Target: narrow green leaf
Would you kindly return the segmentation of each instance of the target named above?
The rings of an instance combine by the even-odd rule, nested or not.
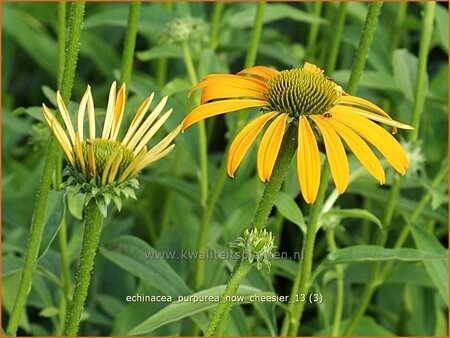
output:
[[[170,323],[193,315],[198,313],[215,307],[219,303],[212,301],[185,301],[175,301],[150,317],[146,320],[129,331],[127,335],[139,335],[146,334],[162,326]],[[250,303],[249,297],[256,294],[263,295],[273,295],[273,292],[267,292],[261,293],[261,290],[253,287],[241,285],[237,293],[237,297],[243,297],[236,300],[236,304],[245,303]],[[208,297],[208,296],[217,298],[221,296],[225,289],[225,285],[221,285],[192,294],[191,297]],[[200,328],[204,330],[205,326]]]
[[[275,207],[276,205],[278,211],[287,219],[293,223],[299,226],[303,233],[307,232],[306,231],[306,226],[302,212],[293,198],[286,193],[280,191],[277,197],[275,203]]]
[[[421,250],[425,250],[433,254],[440,255],[446,258],[442,260],[428,260],[424,261],[424,264],[430,277],[439,291],[445,304],[448,304],[448,255],[447,251],[444,247],[434,235],[421,228],[412,225],[411,229],[414,240],[418,249]]]
[[[359,209],[332,209],[325,213],[322,217],[321,221],[325,226],[329,222],[340,222],[340,220],[347,218],[358,218],[367,220],[374,223],[379,226],[380,229],[382,229],[382,225],[380,220],[376,216],[369,212],[365,210]]]
[[[393,249],[380,247],[373,245],[357,245],[336,250],[328,255],[326,262],[333,264],[354,263],[370,261],[386,261],[390,260],[409,261],[419,261],[434,260],[440,262],[448,257],[442,253],[435,253],[419,250],[408,248]]]
[[[55,307],[49,307],[45,308],[39,312],[39,316],[47,318],[53,317],[58,315],[59,313],[59,309]]]
[[[42,236],[40,248],[38,258],[42,257],[46,253],[53,241],[65,216],[65,200],[63,191],[51,191],[49,196],[49,200],[46,213],[46,217],[44,223]]]

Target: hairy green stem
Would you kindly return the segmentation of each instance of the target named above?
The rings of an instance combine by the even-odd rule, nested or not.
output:
[[[95,199],[91,199],[85,210],[85,226],[79,264],[73,296],[66,319],[64,331],[64,336],[75,336],[77,333],[81,317],[88,292],[96,254],[101,233],[103,221],[103,217],[96,203]]]
[[[297,141],[295,137],[297,128],[296,126],[290,126],[284,136],[276,162],[274,166],[273,173],[270,180],[266,185],[258,207],[253,220],[253,228],[260,230],[264,227],[271,209],[272,209],[275,199],[280,189],[289,167],[289,164],[295,152]],[[207,329],[205,332],[205,336],[213,335],[217,336],[222,334],[231,308],[232,304],[228,303],[220,303],[214,312]],[[241,262],[237,262],[226,288],[223,299],[227,296],[235,295],[242,279],[250,269],[252,264],[245,260]]]
[[[347,12],[347,7],[348,3],[344,1],[340,3],[339,7],[338,16],[335,24],[333,24],[333,38],[331,41],[331,45],[329,49],[328,59],[326,66],[327,74],[331,76],[335,68],[340,45],[341,43],[341,39],[345,23],[346,16]]]
[[[303,240],[302,251],[302,257],[298,264],[298,270],[295,278],[290,297],[291,302],[288,307],[288,312],[285,317],[282,328],[281,335],[284,336],[288,335],[292,336],[296,336],[299,328],[304,306],[304,302],[300,301],[294,302],[298,295],[306,294],[310,286],[310,279],[312,266],[313,254],[318,223],[323,203],[325,198],[325,194],[328,183],[329,175],[329,167],[327,162],[323,163],[320,184],[317,197],[311,208],[305,236]]]
[[[225,2],[221,1],[217,1],[214,5],[211,22],[209,46],[210,49],[215,50],[217,47],[220,28],[220,24],[225,6]]]
[[[63,79],[63,75],[65,60],[66,34],[66,1],[62,1],[58,3],[58,38],[57,45],[58,55],[57,72],[58,76],[57,81],[58,88],[61,87],[62,79]]]
[[[371,45],[378,21],[378,19],[383,2],[373,2],[369,4],[368,11],[362,31],[359,44],[358,49],[353,62],[352,70],[347,88],[348,93],[356,94],[357,87],[365,65],[369,49]]]
[[[416,94],[413,111],[412,124],[415,128],[409,136],[409,140],[413,141],[417,140],[421,113],[423,108],[424,100],[423,86],[426,74],[426,67],[433,27],[435,4],[434,2],[425,3],[425,18],[423,25],[420,48],[419,51],[418,72],[416,84]],[[344,332],[344,335],[351,335],[357,324],[364,314],[380,282],[379,280],[380,276],[379,272],[380,264],[381,263],[377,262],[370,265],[368,281],[360,299],[357,307]],[[383,224],[387,229],[378,233],[376,240],[376,245],[384,246],[388,236],[388,232],[394,212],[397,199],[400,193],[401,186],[403,179],[399,176],[394,182],[391,188],[387,206],[383,218]],[[407,234],[402,236],[406,239]]]
[[[6,330],[8,334],[16,335],[25,306],[31,287],[33,275],[40,246],[48,198],[57,157],[58,143],[52,133],[45,157],[43,171],[37,192],[35,205],[25,258],[24,265],[15,301],[8,325]],[[77,59],[83,19],[85,2],[74,2],[71,7],[71,14],[69,28],[69,36],[64,69],[61,85],[61,94],[64,101],[68,102],[73,85],[73,81]]]
[[[343,279],[344,273],[342,264],[338,264],[335,266],[336,276],[336,294],[334,306],[334,314],[332,328],[331,333],[333,337],[339,336],[340,324],[342,318],[344,295],[344,284]],[[335,228],[331,228],[326,231],[327,242],[331,252],[335,252],[338,248],[335,241],[335,233],[334,235]]]
[[[219,304],[216,308],[204,333],[204,336],[219,336],[223,335],[226,325],[229,313],[231,310],[233,304],[231,301],[227,301],[227,298],[236,295],[239,287],[242,280],[250,270],[253,264],[246,260],[242,260],[244,261],[237,262],[227,285],[224,293],[221,297],[221,300]]]
[[[245,64],[245,68],[251,67],[255,64],[258,47],[262,28],[265,9],[265,5],[266,5],[265,1],[260,1],[262,2],[258,2],[252,33],[248,51],[246,55]]]
[[[136,40],[137,36],[139,15],[140,11],[141,3],[140,1],[134,1],[130,3],[127,27],[125,35],[122,55],[121,74],[120,83],[127,83],[130,81],[132,72],[134,55]]]
[[[203,209],[200,228],[199,247],[205,250],[207,245],[207,237],[209,225],[210,224],[214,209],[221,192],[226,179],[227,172],[226,174],[227,157],[223,156],[216,179],[206,202],[206,205]],[[248,55],[256,54],[259,42],[259,36],[262,30],[264,11],[264,6],[259,3],[257,12],[255,18],[253,28],[252,39],[247,53],[246,62],[244,66],[246,68],[253,66],[255,58]],[[200,289],[203,285],[204,281],[205,260],[198,260],[197,263],[195,275],[195,285],[196,289]],[[237,118],[234,126],[230,133],[231,137],[229,139],[225,152],[227,154],[232,141],[242,123],[245,119],[246,115],[240,112]]]

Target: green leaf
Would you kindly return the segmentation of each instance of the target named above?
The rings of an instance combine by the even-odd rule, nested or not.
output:
[[[385,248],[373,245],[356,245],[336,250],[329,254],[326,261],[328,263],[334,264],[353,263],[372,261],[387,261],[391,260],[408,261],[421,261],[434,260],[438,262],[447,258],[446,254],[440,253],[433,253],[425,251],[408,248],[403,248],[395,249]]]
[[[39,316],[47,318],[50,318],[58,315],[59,313],[59,309],[55,307],[49,307],[45,308],[39,312]]]
[[[298,22],[314,23],[323,24],[327,23],[327,20],[311,15],[311,14],[286,4],[267,4],[264,13],[263,23],[265,24],[279,20],[286,19],[291,19]],[[256,12],[256,6],[250,6],[235,13],[230,17],[229,22],[230,26],[241,29],[253,26],[254,19]]]
[[[322,215],[321,223],[325,226],[329,223],[339,223],[341,219],[350,218],[358,218],[367,220],[374,223],[379,226],[380,229],[382,229],[382,225],[380,220],[376,216],[369,212],[365,210],[359,209],[332,209]]]
[[[448,53],[448,49],[449,34],[448,29],[449,25],[448,18],[448,11],[449,10],[442,6],[437,5],[439,6],[436,6],[435,20],[436,26],[434,32],[433,32],[437,37],[438,42],[444,50]]]
[[[65,192],[61,191],[51,191],[49,197],[43,229],[41,243],[38,258],[42,257],[47,252],[55,237],[64,218],[65,214],[65,200],[64,196]]]
[[[278,211],[287,219],[293,223],[299,226],[303,233],[306,233],[306,226],[302,212],[293,198],[286,193],[280,191],[277,197],[275,203],[275,207],[276,205]]]
[[[173,58],[183,58],[180,45],[166,44],[168,45],[164,45],[156,46],[145,51],[139,52],[136,55],[139,60],[143,61],[147,61],[160,58],[160,57]]]
[[[78,220],[82,220],[83,218],[83,213],[85,201],[85,197],[84,194],[78,193],[75,194],[71,193],[67,195],[67,201],[68,209],[71,214],[74,218]]]
[[[430,277],[433,281],[441,296],[446,305],[448,302],[448,261],[444,259],[445,260],[427,260],[423,262]],[[411,229],[414,240],[418,249],[430,252],[430,253],[443,256],[447,258],[448,256],[447,250],[444,247],[434,235],[421,228],[412,225]]]
[[[176,93],[183,92],[188,92],[192,87],[190,83],[182,79],[178,78],[175,79],[167,83],[161,91],[161,95],[166,96],[170,96]]]
[[[175,301],[150,317],[146,320],[129,331],[127,335],[139,335],[146,334],[162,326],[182,319],[217,306],[217,302],[208,302],[180,301],[182,302]],[[265,295],[273,295],[273,292],[267,292],[261,293],[261,290],[253,287],[241,285],[237,293],[237,296],[242,296],[242,300],[236,302],[236,304],[241,303],[250,303],[249,296],[256,294]],[[216,286],[206,290],[203,290],[192,295],[194,297],[208,296],[215,297],[220,297],[223,293],[225,289],[225,285]],[[203,330],[207,327],[200,327]]]

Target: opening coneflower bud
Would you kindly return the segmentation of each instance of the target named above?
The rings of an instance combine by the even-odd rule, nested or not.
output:
[[[331,81],[321,74],[305,69],[291,69],[282,71],[266,82],[267,89],[264,95],[267,99],[271,111],[280,111],[288,113],[292,117],[297,118],[302,115],[322,114],[326,112],[333,106],[337,99],[341,96],[341,92],[338,88],[335,83]]]

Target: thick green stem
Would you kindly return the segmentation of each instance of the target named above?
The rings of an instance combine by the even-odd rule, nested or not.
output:
[[[288,333],[291,336],[296,336],[299,328],[304,306],[304,302],[300,301],[296,302],[292,301],[296,299],[299,295],[306,294],[310,286],[310,280],[314,248],[318,222],[324,199],[329,177],[329,166],[325,161],[322,167],[322,171],[319,189],[316,200],[312,205],[306,232],[303,242],[301,259],[298,265],[299,268],[296,275],[290,297],[291,302],[289,305],[288,310],[283,323],[281,335],[285,337]]]
[[[356,93],[357,86],[363,71],[370,46],[371,45],[378,21],[378,19],[383,2],[373,2],[369,4],[368,12],[361,35],[359,44],[358,49],[353,62],[351,75],[349,81],[347,88],[347,92],[354,94]]]
[[[326,69],[327,70],[327,74],[331,76],[335,68],[340,45],[341,41],[342,33],[344,28],[347,11],[347,7],[348,3],[346,2],[341,2],[339,6],[338,16],[335,24],[333,24],[334,28],[333,33],[333,38],[331,41],[331,45],[329,51]]]
[[[335,337],[335,336],[339,336],[340,324],[342,317],[343,306],[344,296],[343,268],[344,267],[340,264],[335,265],[336,277],[336,287],[334,309],[334,314],[331,334]],[[326,231],[327,242],[329,246],[331,252],[335,252],[338,248],[335,241],[334,232],[335,228],[331,228]]]
[[[58,76],[57,82],[58,88],[61,87],[62,79],[63,79],[63,75],[65,60],[66,34],[66,1],[62,1],[58,3],[58,39],[57,43],[58,55],[58,68],[57,72]]]
[[[74,290],[72,302],[71,302],[65,324],[64,335],[69,336],[75,336],[77,333],[81,317],[88,292],[95,259],[103,223],[103,217],[94,199],[92,199],[86,207],[85,214],[85,225],[82,245],[78,270],[76,278],[76,285]]]
[[[255,64],[258,47],[262,28],[265,8],[266,3],[263,1],[258,2],[252,33],[250,42],[245,61],[245,68],[251,67]]]
[[[58,143],[56,139],[52,134],[49,145],[47,149],[43,170],[36,197],[36,201],[34,210],[24,265],[16,297],[7,328],[7,334],[16,335],[24,309],[28,295],[31,289],[33,275],[40,246],[47,204],[48,198],[57,157]],[[71,17],[69,31],[69,36],[61,87],[61,93],[63,100],[67,103],[69,99],[72,89],[81,33],[85,2],[73,2],[71,9]]]
[[[429,48],[432,34],[435,6],[434,2],[425,3],[425,19],[423,22],[423,26],[421,39],[421,43],[419,51],[418,72],[416,86],[416,95],[414,105],[412,120],[412,124],[415,128],[409,136],[409,140],[413,141],[417,140],[420,121],[420,117],[423,107],[424,99],[423,86],[426,74],[426,67]],[[345,330],[344,335],[351,335],[353,330],[366,311],[371,299],[379,284],[380,275],[379,270],[380,266],[379,262],[371,264],[369,272],[368,282],[367,283],[357,307]],[[397,199],[400,193],[401,186],[403,179],[399,176],[394,182],[389,195],[388,202],[383,219],[383,224],[386,230],[378,233],[376,241],[376,245],[384,246],[388,237],[388,233],[394,212]],[[400,236],[406,240],[408,234],[406,233]],[[407,233],[409,230],[402,230]]]
[[[222,17],[223,11],[225,7],[225,2],[221,1],[217,1],[214,5],[211,22],[209,46],[210,49],[215,50],[217,47],[220,28],[220,24]]]
[[[216,308],[204,333],[204,336],[221,336],[225,329],[229,313],[231,310],[233,303],[227,299],[232,296],[236,295],[239,287],[242,280],[247,274],[250,270],[253,264],[247,260],[243,260],[242,262],[237,262],[227,285],[224,293],[219,304]]]
[[[121,74],[120,83],[127,83],[130,81],[132,72],[135,47],[136,40],[138,28],[138,22],[140,10],[141,2],[139,1],[134,1],[130,3],[128,19],[127,27],[125,35],[122,56]]]

